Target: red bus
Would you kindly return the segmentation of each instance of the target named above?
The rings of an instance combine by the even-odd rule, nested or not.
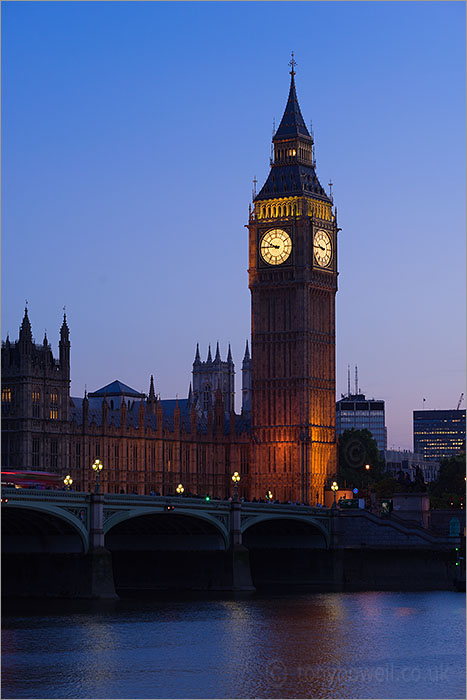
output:
[[[51,489],[55,490],[62,489],[64,485],[62,476],[56,473],[41,471],[21,470],[1,470],[1,485],[6,487],[23,488]]]

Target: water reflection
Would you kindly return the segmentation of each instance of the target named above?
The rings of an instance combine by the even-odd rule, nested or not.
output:
[[[188,597],[145,601],[118,601],[107,605],[83,603],[40,605],[36,608],[4,609],[2,689],[4,698],[86,698],[90,697],[135,698],[224,698],[246,697],[385,698],[464,697],[464,600],[462,594],[441,592],[429,593],[359,593],[212,599]],[[447,626],[445,620],[457,621]]]

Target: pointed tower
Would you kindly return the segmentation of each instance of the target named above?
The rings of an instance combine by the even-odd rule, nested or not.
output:
[[[66,313],[64,312],[62,325],[60,329],[59,354],[60,366],[62,371],[70,377],[70,349],[69,330],[66,317]]]
[[[248,339],[246,342],[245,352],[242,364],[242,414],[251,414],[251,360],[249,350]]]
[[[26,305],[23,319],[20,327],[18,344],[21,356],[21,360],[22,362],[26,361],[27,362],[32,352],[33,346],[32,333],[30,321],[28,315],[28,309]]]
[[[219,344],[217,341],[215,357],[212,361],[211,347],[209,344],[207,358],[205,362],[200,361],[199,348],[197,344],[195,359],[193,363],[192,378],[192,400],[206,415],[208,410],[209,406],[214,407],[215,401],[215,394],[217,386],[220,385],[224,402],[224,409],[227,414],[234,408],[235,388],[235,369],[229,344],[228,356],[226,361],[222,361]]]
[[[335,433],[335,294],[337,290],[337,224],[331,201],[320,184],[315,170],[313,138],[306,127],[298,102],[295,83],[295,61],[292,53],[289,94],[283,117],[273,138],[273,159],[267,180],[254,201],[249,220],[249,285],[252,303],[251,364],[252,431],[254,440],[255,495],[260,497],[270,488],[280,500],[297,500],[313,503],[322,498],[326,477],[335,473],[337,456]]]
[[[154,415],[156,411],[156,398],[154,384],[154,380],[153,375],[151,375],[150,380],[150,385],[148,397],[147,402],[150,413]]]

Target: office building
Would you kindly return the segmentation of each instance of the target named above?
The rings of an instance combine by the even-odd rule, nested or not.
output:
[[[346,429],[354,429],[359,430],[366,429],[370,431],[377,443],[379,451],[383,451],[387,449],[387,429],[385,425],[385,404],[384,400],[367,399],[364,394],[359,393],[357,394],[348,394],[336,402],[336,427],[337,435],[341,435]]]
[[[466,410],[418,410],[413,412],[413,435],[414,451],[423,455],[425,459],[438,460],[460,454],[465,452],[466,424]]]

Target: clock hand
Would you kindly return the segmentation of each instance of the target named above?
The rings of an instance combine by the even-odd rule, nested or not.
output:
[[[325,247],[322,246],[318,244],[319,245],[315,245],[314,247],[318,247],[322,249],[323,250],[325,250]]]

